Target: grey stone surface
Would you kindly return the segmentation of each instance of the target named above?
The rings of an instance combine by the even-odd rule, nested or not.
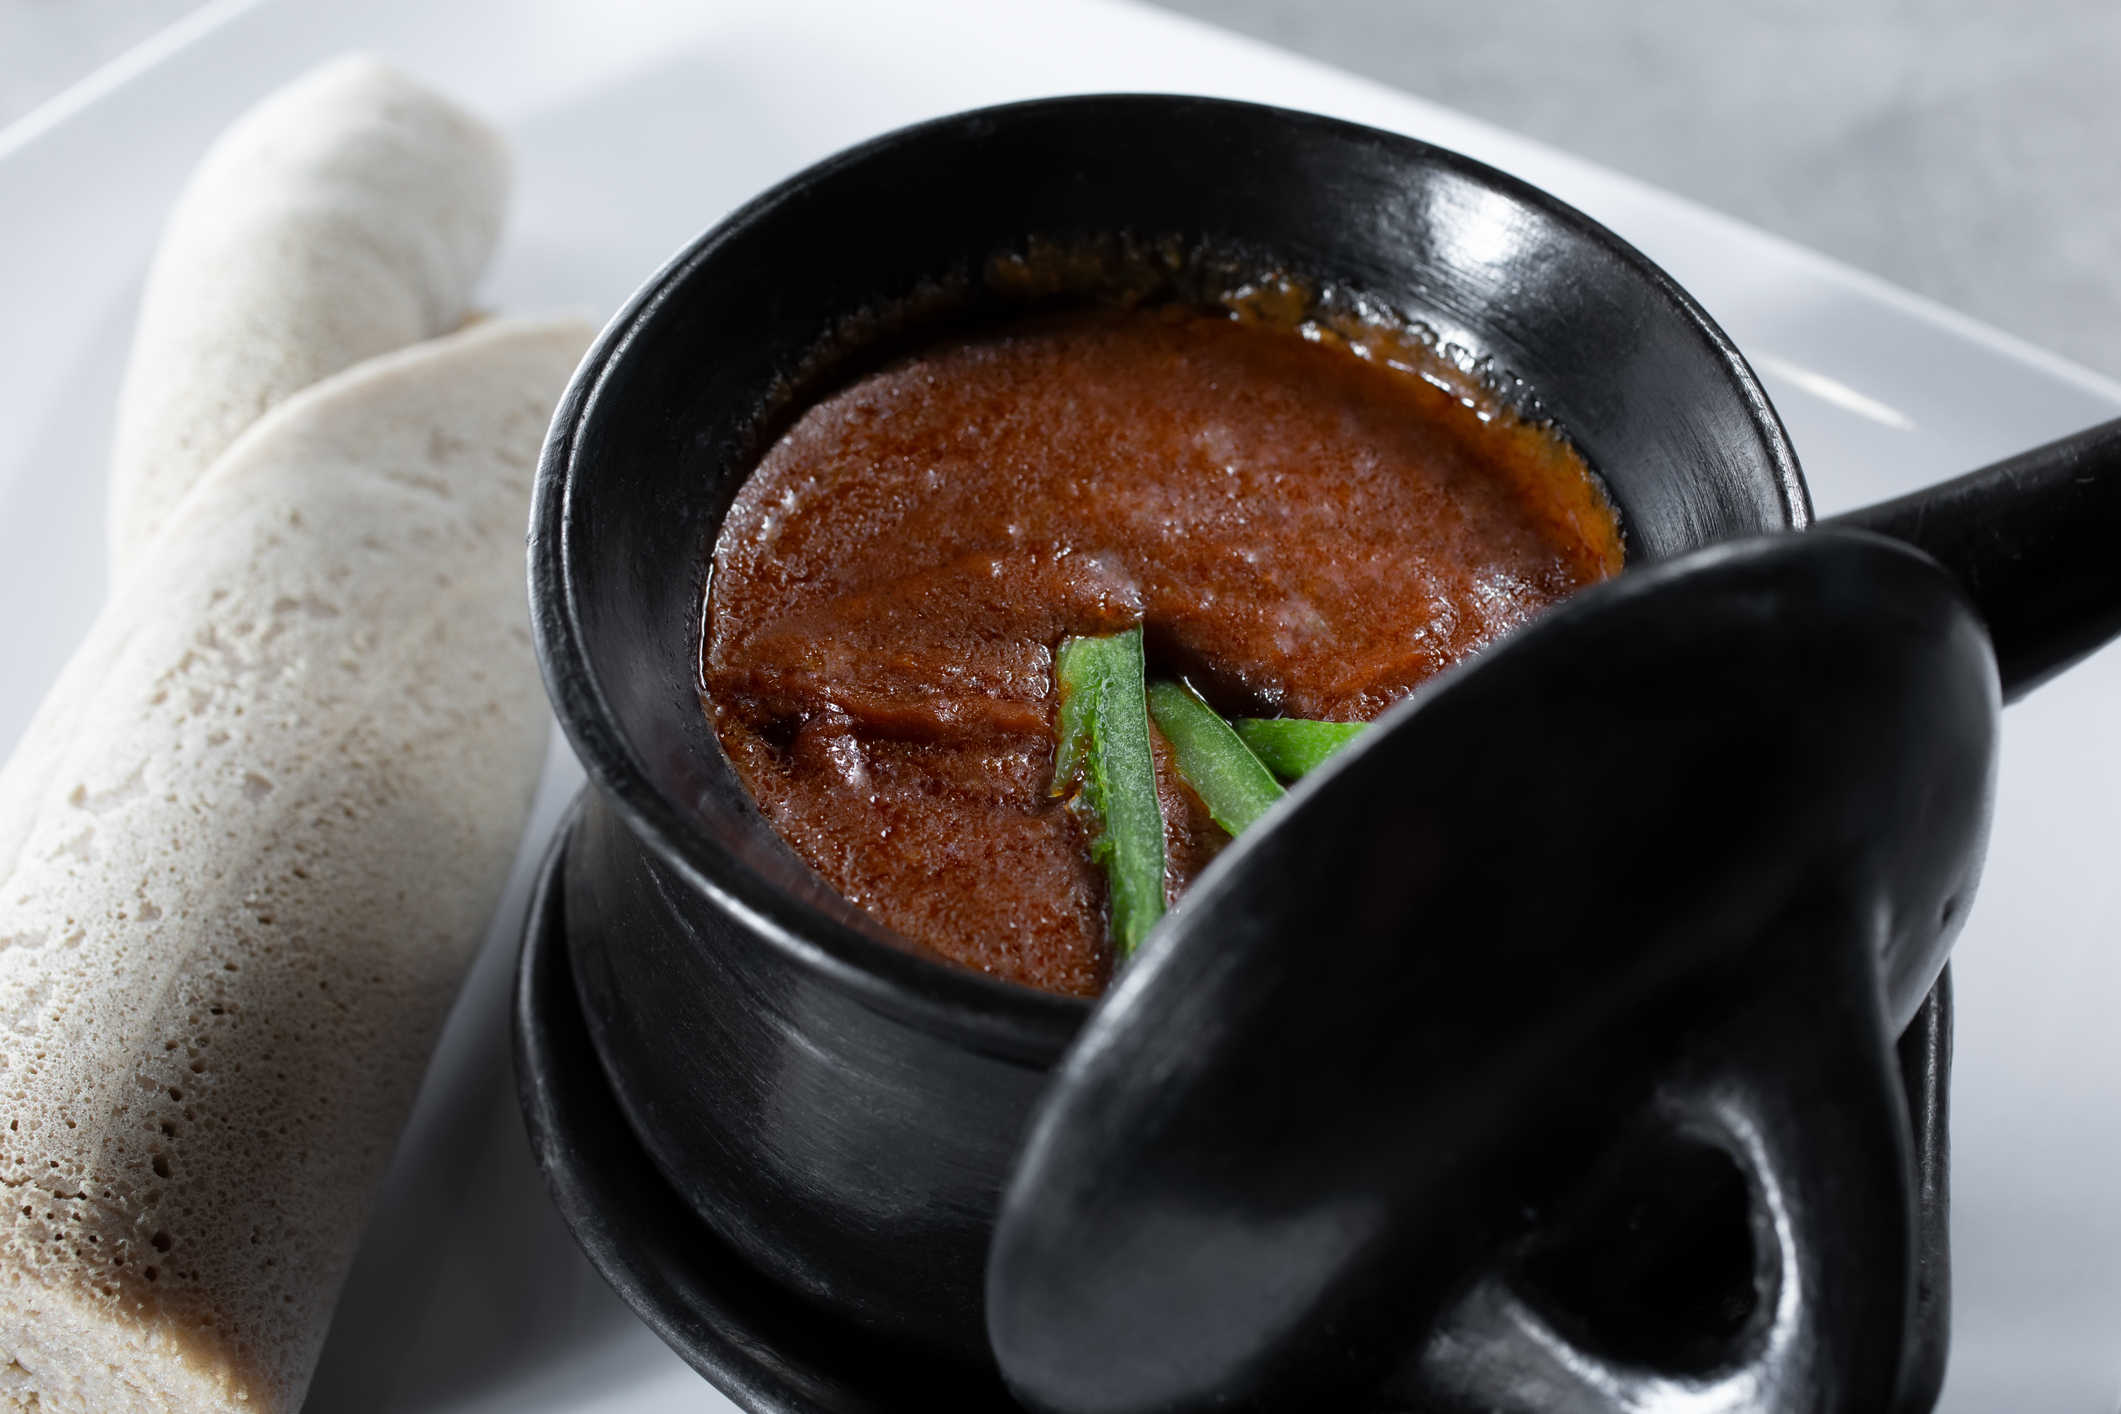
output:
[[[2121,9],[2115,0],[1529,0],[1499,5],[1440,0],[1158,0],[1162,5],[1364,74],[1622,170],[1819,249],[2119,378],[2121,374]],[[0,124],[190,11],[199,0],[0,0]]]
[[[1632,174],[1825,252],[2117,377],[2121,375],[2121,9],[2113,0],[1621,0],[1522,0],[1511,5],[1432,0],[1158,0],[1163,5],[1366,75]]]

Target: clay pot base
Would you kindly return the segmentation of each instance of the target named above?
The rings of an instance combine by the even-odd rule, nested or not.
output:
[[[534,890],[518,970],[513,1026],[518,1093],[534,1155],[563,1218],[593,1264],[634,1311],[693,1368],[750,1414],[865,1414],[947,1408],[971,1414],[1015,1414],[1020,1409],[993,1374],[980,1375],[941,1359],[890,1344],[810,1307],[753,1271],[692,1212],[661,1175],[627,1124],[590,1042],[567,953],[561,865],[576,813],[571,811],[544,863]]]
[[[532,1148],[558,1210],[593,1264],[634,1311],[693,1368],[750,1414],[864,1414],[949,1408],[971,1414],[1020,1411],[998,1379],[885,1342],[802,1303],[751,1269],[688,1208],[656,1168],[626,1123],[589,1039],[567,955],[562,868],[573,812],[549,852],[534,889],[519,963],[513,1022],[518,1091]],[[1950,1030],[1948,982],[1934,994],[1900,1043],[1900,1060],[1913,1104],[1923,1250],[1922,1361],[1940,1375],[1947,1322],[1946,1192],[1943,1114]],[[1934,1375],[1924,1387],[1906,1409],[1926,1409],[1937,1393]]]

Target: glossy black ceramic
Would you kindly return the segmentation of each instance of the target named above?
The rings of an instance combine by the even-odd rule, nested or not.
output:
[[[592,351],[561,406],[541,471],[530,552],[535,619],[550,692],[597,789],[569,856],[568,910],[587,1019],[623,1107],[667,1174],[733,1244],[784,1282],[873,1329],[985,1360],[981,1297],[986,1243],[1000,1184],[1044,1075],[1088,1012],[1082,1004],[1006,986],[911,954],[826,888],[765,826],[722,754],[699,705],[694,668],[706,551],[774,406],[833,376],[813,355],[855,315],[963,276],[963,298],[934,317],[987,320],[1021,307],[980,280],[988,260],[1038,237],[1059,240],[1127,232],[1257,252],[1319,280],[1367,290],[1533,389],[1608,481],[1639,559],[1807,522],[1796,462],[1765,396],[1727,339],[1667,276],[1583,215],[1505,174],[1412,140],[1308,115],[1207,100],[1119,97],[1048,101],[964,115],[892,134],[813,168],[731,216],[648,284]]]
[[[807,1304],[759,1273],[703,1222],[658,1170],[620,1112],[586,1029],[567,952],[561,859],[567,836],[563,829],[535,887],[518,974],[513,1026],[518,1084],[532,1148],[566,1222],[601,1273],[654,1330],[697,1370],[751,1414],[1004,1414],[1021,1409],[995,1375],[875,1337]],[[1506,1414],[1548,1414],[1586,1373],[1563,1368],[1546,1320],[1514,1294],[1504,1273],[1471,1289],[1414,1359],[1369,1406],[1374,1409],[1493,1409]],[[1920,1175],[1917,1192],[1922,1292],[1915,1320],[1919,1370],[1931,1377],[1927,1395],[1904,1407],[1926,1409],[1941,1378],[1948,1312],[1946,1089],[1950,1065],[1951,1015],[1948,970],[1897,1045]],[[1642,1245],[1637,1201],[1617,1224],[1581,1223],[1591,1238],[1625,1231],[1629,1255]],[[1670,1184],[1670,1231],[1683,1241],[1690,1187]]]
[[[1015,1411],[1018,1407],[994,1374],[871,1334],[804,1301],[762,1274],[706,1223],[660,1172],[621,1112],[586,1030],[567,947],[563,857],[570,831],[563,826],[534,887],[518,973],[513,1019],[517,1082],[530,1142],[561,1214],[597,1268],[658,1335],[749,1414],[881,1414],[885,1411],[956,1411],[963,1414]]]
[[[988,1289],[990,1329],[1003,1371],[1033,1409],[1122,1413],[1346,1407],[1379,1383],[1507,1252],[1499,1293],[1544,1319],[1552,1338],[1504,1344],[1573,1354],[1507,1372],[1522,1386],[1573,1376],[1575,1408],[1603,1386],[1616,1408],[1657,1407],[1683,1380],[1748,1411],[1886,1410],[1901,1388],[1917,1279],[1915,1157],[1892,1044],[1933,984],[1977,881],[1989,821],[2000,698],[1988,636],[1956,582],[1933,560],[1894,540],[1824,530],[1710,549],[1588,589],[1402,703],[1215,860],[1136,956],[1060,1070],[1027,1142],[999,1222]],[[1619,1213],[1696,1202],[1664,1258]],[[1463,1408],[1540,1407],[1524,1390],[1473,1379]],[[1479,1371],[1446,1349],[1411,1372],[1425,1391]],[[1753,1226],[1717,1219],[1716,1173]]]
[[[1809,522],[1796,461],[1764,394],[1730,343],[1668,277],[1583,215],[1505,175],[1415,141],[1307,115],[1192,98],[1120,97],[1046,101],[964,115],[889,135],[809,170],[734,214],[652,279],[597,343],[562,403],[540,472],[530,544],[533,612],[548,689],[595,787],[565,854],[565,924],[583,1018],[620,1110],[659,1170],[731,1251],[816,1308],[892,1342],[986,1368],[985,1269],[994,1216],[1028,1116],[1089,1007],[1009,986],[917,954],[831,892],[766,826],[728,765],[699,705],[694,668],[708,545],[752,457],[785,410],[922,329],[1000,318],[1029,306],[981,278],[989,260],[1041,237],[1064,242],[1125,232],[1243,252],[1377,297],[1432,326],[1448,347],[1535,394],[1601,472],[1621,508],[1635,563]]]
[[[1946,565],[1965,588],[1985,622],[1994,644],[2006,702],[2016,699],[2107,643],[2121,628],[2121,419],[2086,430],[1920,492],[1845,514],[1830,524],[1881,533],[1916,545]]]
[[[1365,1407],[1439,1414],[1553,1414],[1557,1411],[1654,1408],[1681,1395],[1696,1406],[1731,1411],[1836,1408],[1836,1397],[1792,1384],[1789,1351],[1775,1349],[1752,1324],[1762,1288],[1781,1284],[1744,1261],[1770,1251],[1802,1279],[1805,1255],[1769,1242],[1749,1222],[1759,1201],[1734,1131],[1682,1080],[1631,1126],[1561,1206],[1456,1298]],[[1951,1063],[1951,984],[1948,966],[1895,1047],[1915,1159],[1914,1287],[1891,1414],[1926,1414],[1943,1388],[1950,1332],[1948,1077]],[[1794,1331],[1809,1319],[1793,1313],[1783,1329]]]

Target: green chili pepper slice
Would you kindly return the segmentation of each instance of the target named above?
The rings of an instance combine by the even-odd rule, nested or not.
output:
[[[1124,964],[1165,910],[1165,836],[1150,738],[1142,631],[1138,627],[1113,636],[1067,638],[1056,657],[1056,674],[1060,693],[1054,795],[1076,791],[1070,805],[1089,825],[1092,857],[1106,872],[1111,908],[1111,929],[1116,961]]]
[[[1174,751],[1178,773],[1199,793],[1215,822],[1233,836],[1238,835],[1286,794],[1273,775],[1232,728],[1189,685],[1161,679],[1148,686],[1149,712]]]
[[[1242,719],[1233,721],[1234,732],[1264,765],[1282,780],[1295,780],[1307,774],[1364,731],[1367,724],[1288,719]]]

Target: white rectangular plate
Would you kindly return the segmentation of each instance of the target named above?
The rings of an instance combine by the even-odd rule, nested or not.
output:
[[[669,254],[744,198],[843,145],[908,122],[983,104],[1073,91],[1184,90],[1310,109],[1412,134],[1502,166],[1580,206],[1647,252],[1693,293],[1757,364],[1792,434],[1823,514],[1908,490],[2121,413],[2121,387],[1733,221],[1435,106],[1165,14],[1106,0],[718,3],[714,0],[219,0],[173,32],[0,134],[0,654],[0,747],[10,746],[102,600],[102,479],[116,389],[142,275],[161,217],[205,144],[245,106],[315,63],[351,48],[378,50],[500,120],[518,146],[520,187],[506,244],[482,300],[511,311],[573,304],[607,317]],[[2009,711],[1988,875],[1956,955],[1959,1017],[1953,1106],[1956,1336],[1943,1410],[2112,1414],[2121,1385],[2121,1097],[2121,896],[2121,654],[2104,653]],[[632,1318],[576,1253],[531,1170],[509,1084],[503,1003],[529,867],[580,774],[558,747],[515,881],[444,1041],[368,1236],[308,1407],[310,1411],[649,1411],[729,1408]]]

